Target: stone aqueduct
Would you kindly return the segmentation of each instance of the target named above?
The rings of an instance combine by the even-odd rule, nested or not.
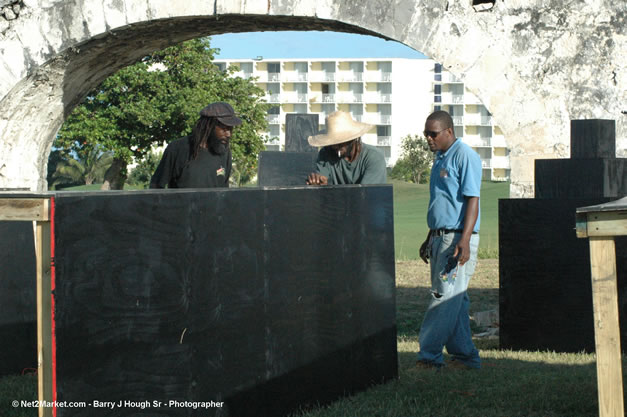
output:
[[[374,35],[401,42],[437,60],[462,80],[486,104],[504,133],[509,146],[512,172],[511,196],[533,196],[533,159],[569,156],[569,120],[596,118],[617,120],[617,156],[627,156],[627,92],[626,3],[622,1],[596,0],[232,0],[0,0],[0,188],[19,188],[41,191],[46,189],[46,165],[52,142],[65,117],[87,92],[115,71],[134,62],[147,53],[194,37],[231,32],[275,30],[331,30]]]

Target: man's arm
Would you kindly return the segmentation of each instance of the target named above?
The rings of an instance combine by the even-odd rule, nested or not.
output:
[[[306,180],[306,185],[328,185],[328,180],[329,176],[328,173],[328,169],[325,165],[325,147],[319,151],[316,163],[316,171],[309,174]]]
[[[365,170],[361,180],[360,184],[383,184],[387,183],[387,179],[386,164],[385,159],[382,153],[378,150],[374,150],[369,156]]]
[[[464,265],[470,257],[470,240],[474,227],[478,217],[479,207],[479,197],[465,197],[467,202],[465,215],[464,216],[464,225],[462,235],[455,248],[455,251],[452,257],[457,257],[459,265]]]
[[[419,255],[422,260],[426,263],[429,264],[428,260],[430,256],[430,255],[427,250],[428,248],[428,244],[431,237],[432,232],[430,229],[425,240],[422,244],[419,250]]]

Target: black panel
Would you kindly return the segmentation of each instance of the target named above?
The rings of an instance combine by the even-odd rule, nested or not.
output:
[[[591,120],[571,120],[571,159],[609,158],[616,158],[615,141],[615,120],[589,119]]]
[[[27,368],[37,368],[36,297],[36,262],[32,222],[22,222],[0,222],[0,309],[1,313],[0,318],[0,375],[18,373]]]
[[[594,336],[589,247],[588,239],[577,239],[574,228],[576,208],[603,203],[611,199],[583,199],[515,199],[499,201],[500,334],[501,347],[508,349],[537,350],[552,350],[564,352],[594,351]],[[624,324],[627,318],[627,238],[620,237],[616,241],[620,320]],[[621,331],[622,347],[627,346],[626,331]]]
[[[305,184],[307,176],[315,170],[315,163],[317,159],[317,153],[305,152],[284,152],[264,151],[259,154],[258,177],[258,186],[301,186]]]
[[[202,415],[261,416],[282,415],[309,403],[323,402],[397,376],[392,191],[391,186],[352,186],[322,188],[166,191],[110,195],[59,195],[56,199],[56,283],[57,393],[59,401],[170,401],[225,401],[225,408],[204,410]],[[133,415],[141,412],[136,408],[88,409],[58,409],[58,416]],[[152,416],[199,415],[193,408],[150,408],[144,411]]]
[[[317,152],[317,148],[310,146],[307,140],[309,136],[316,135],[318,131],[319,121],[318,114],[306,114],[290,113],[286,115],[286,128],[285,151],[292,152]]]
[[[535,161],[535,198],[596,198],[600,197],[613,198],[619,198],[627,194],[627,158],[615,158],[611,159],[552,159]]]

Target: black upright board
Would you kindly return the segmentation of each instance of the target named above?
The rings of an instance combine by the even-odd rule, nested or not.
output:
[[[301,186],[305,184],[308,175],[315,171],[315,167],[317,158],[317,153],[307,152],[286,152],[264,151],[259,153],[258,174],[258,185],[262,187],[269,186]]]
[[[56,384],[58,401],[115,402],[115,408],[57,408],[57,416],[128,416],[143,413],[152,416],[281,416],[309,404],[321,404],[368,386],[397,377],[392,186],[305,187],[286,189],[174,190],[96,194],[59,194],[55,199],[55,291]],[[223,402],[222,407],[210,406],[210,401]],[[200,411],[193,406],[209,407]]]
[[[561,352],[593,352],[595,348],[589,246],[588,239],[577,239],[574,226],[576,209],[612,200],[608,198],[582,198],[578,199],[499,199],[499,259],[500,281],[499,299],[500,305],[500,346],[505,349],[546,350]],[[616,238],[616,258],[617,268],[622,348],[627,347],[627,333],[623,325],[627,320],[627,237]]]
[[[499,200],[500,340],[502,348],[567,352],[594,351],[594,335],[590,263],[588,239],[577,239],[575,232],[575,213],[577,208],[600,204],[622,197],[627,190],[627,158],[615,158],[615,124],[613,120],[571,120],[571,159],[535,160],[535,199]],[[620,323],[627,323],[627,238],[616,238],[617,281],[619,296]],[[627,348],[627,332],[621,330],[622,348]]]
[[[318,114],[310,114],[288,113],[286,116],[286,120],[285,151],[290,152],[317,152],[317,148],[310,146],[308,142],[308,137],[317,134],[318,130],[319,122]]]
[[[33,227],[32,222],[21,221],[11,222],[1,221],[0,226],[0,375],[20,373],[29,368],[37,368],[36,286],[36,264]]]

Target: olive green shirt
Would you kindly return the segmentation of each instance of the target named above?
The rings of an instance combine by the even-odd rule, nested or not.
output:
[[[319,152],[316,167],[318,173],[328,178],[329,185],[346,184],[384,184],[387,182],[386,175],[386,164],[384,156],[376,147],[362,143],[362,148],[360,154],[352,163],[343,158],[338,158],[337,154],[329,147],[322,148]]]

